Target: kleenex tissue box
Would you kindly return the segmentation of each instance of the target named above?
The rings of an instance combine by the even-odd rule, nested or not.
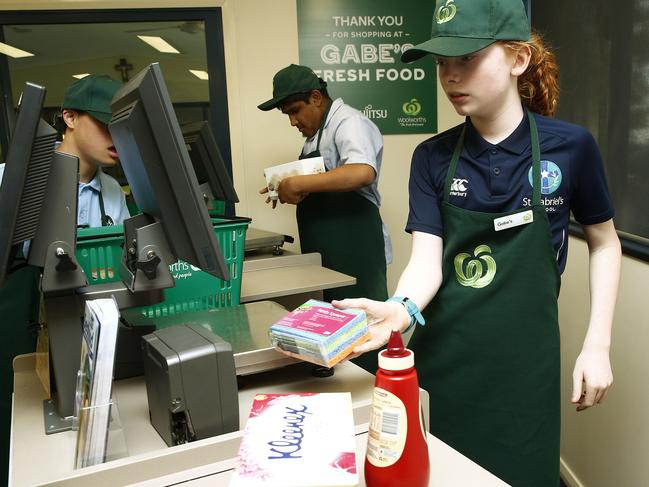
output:
[[[351,393],[328,393],[308,394],[259,394],[255,397],[239,451],[237,464],[230,482],[230,487],[356,487],[359,482],[356,463],[356,446],[351,397]]]

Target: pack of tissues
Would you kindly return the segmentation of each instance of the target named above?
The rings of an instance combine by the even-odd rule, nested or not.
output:
[[[329,303],[311,299],[288,314],[271,326],[269,332],[271,343],[279,350],[293,357],[323,366],[332,367],[351,353],[353,348],[369,339],[369,332],[366,314],[363,310],[355,309],[348,309],[342,310],[335,308]]]

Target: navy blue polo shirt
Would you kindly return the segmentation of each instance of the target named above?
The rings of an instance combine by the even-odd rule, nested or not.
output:
[[[567,256],[569,215],[571,211],[578,222],[583,225],[602,223],[612,218],[614,214],[600,153],[594,138],[584,127],[535,114],[538,129],[541,154],[542,191],[541,200],[549,218],[553,244],[560,273],[564,270]],[[516,130],[504,140],[494,145],[482,138],[468,119],[464,145],[451,186],[449,201],[452,205],[470,210],[492,213],[508,212],[532,206],[531,172],[532,168],[529,121],[526,114]],[[409,213],[406,232],[419,231],[443,237],[443,224],[441,212],[445,179],[453,152],[462,128],[462,124],[422,142],[413,152],[409,188]]]

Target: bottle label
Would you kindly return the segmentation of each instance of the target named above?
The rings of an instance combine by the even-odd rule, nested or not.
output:
[[[407,434],[407,414],[405,406],[399,397],[384,389],[375,386],[373,397],[373,402],[368,435],[367,458],[372,465],[379,467],[388,467],[397,462],[403,453]]]

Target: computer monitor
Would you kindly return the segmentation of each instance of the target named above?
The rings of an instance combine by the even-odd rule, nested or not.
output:
[[[199,183],[204,191],[204,185],[208,186],[214,199],[233,202],[239,202],[238,196],[233,185],[231,177],[226,168],[224,161],[213,133],[207,120],[188,124],[182,126],[182,133]]]
[[[111,107],[113,115],[109,128],[123,168],[138,208],[146,215],[152,217],[162,225],[169,249],[174,256],[224,280],[229,280],[229,273],[216,238],[182,134],[158,63],[153,63],[136,75],[114,95]]]
[[[47,187],[56,140],[56,131],[41,119],[41,110],[46,91],[44,87],[27,82],[25,86],[19,102],[19,111],[7,154],[2,182],[0,186],[0,286],[4,284],[14,262],[15,256],[25,241],[31,240],[36,232]]]

